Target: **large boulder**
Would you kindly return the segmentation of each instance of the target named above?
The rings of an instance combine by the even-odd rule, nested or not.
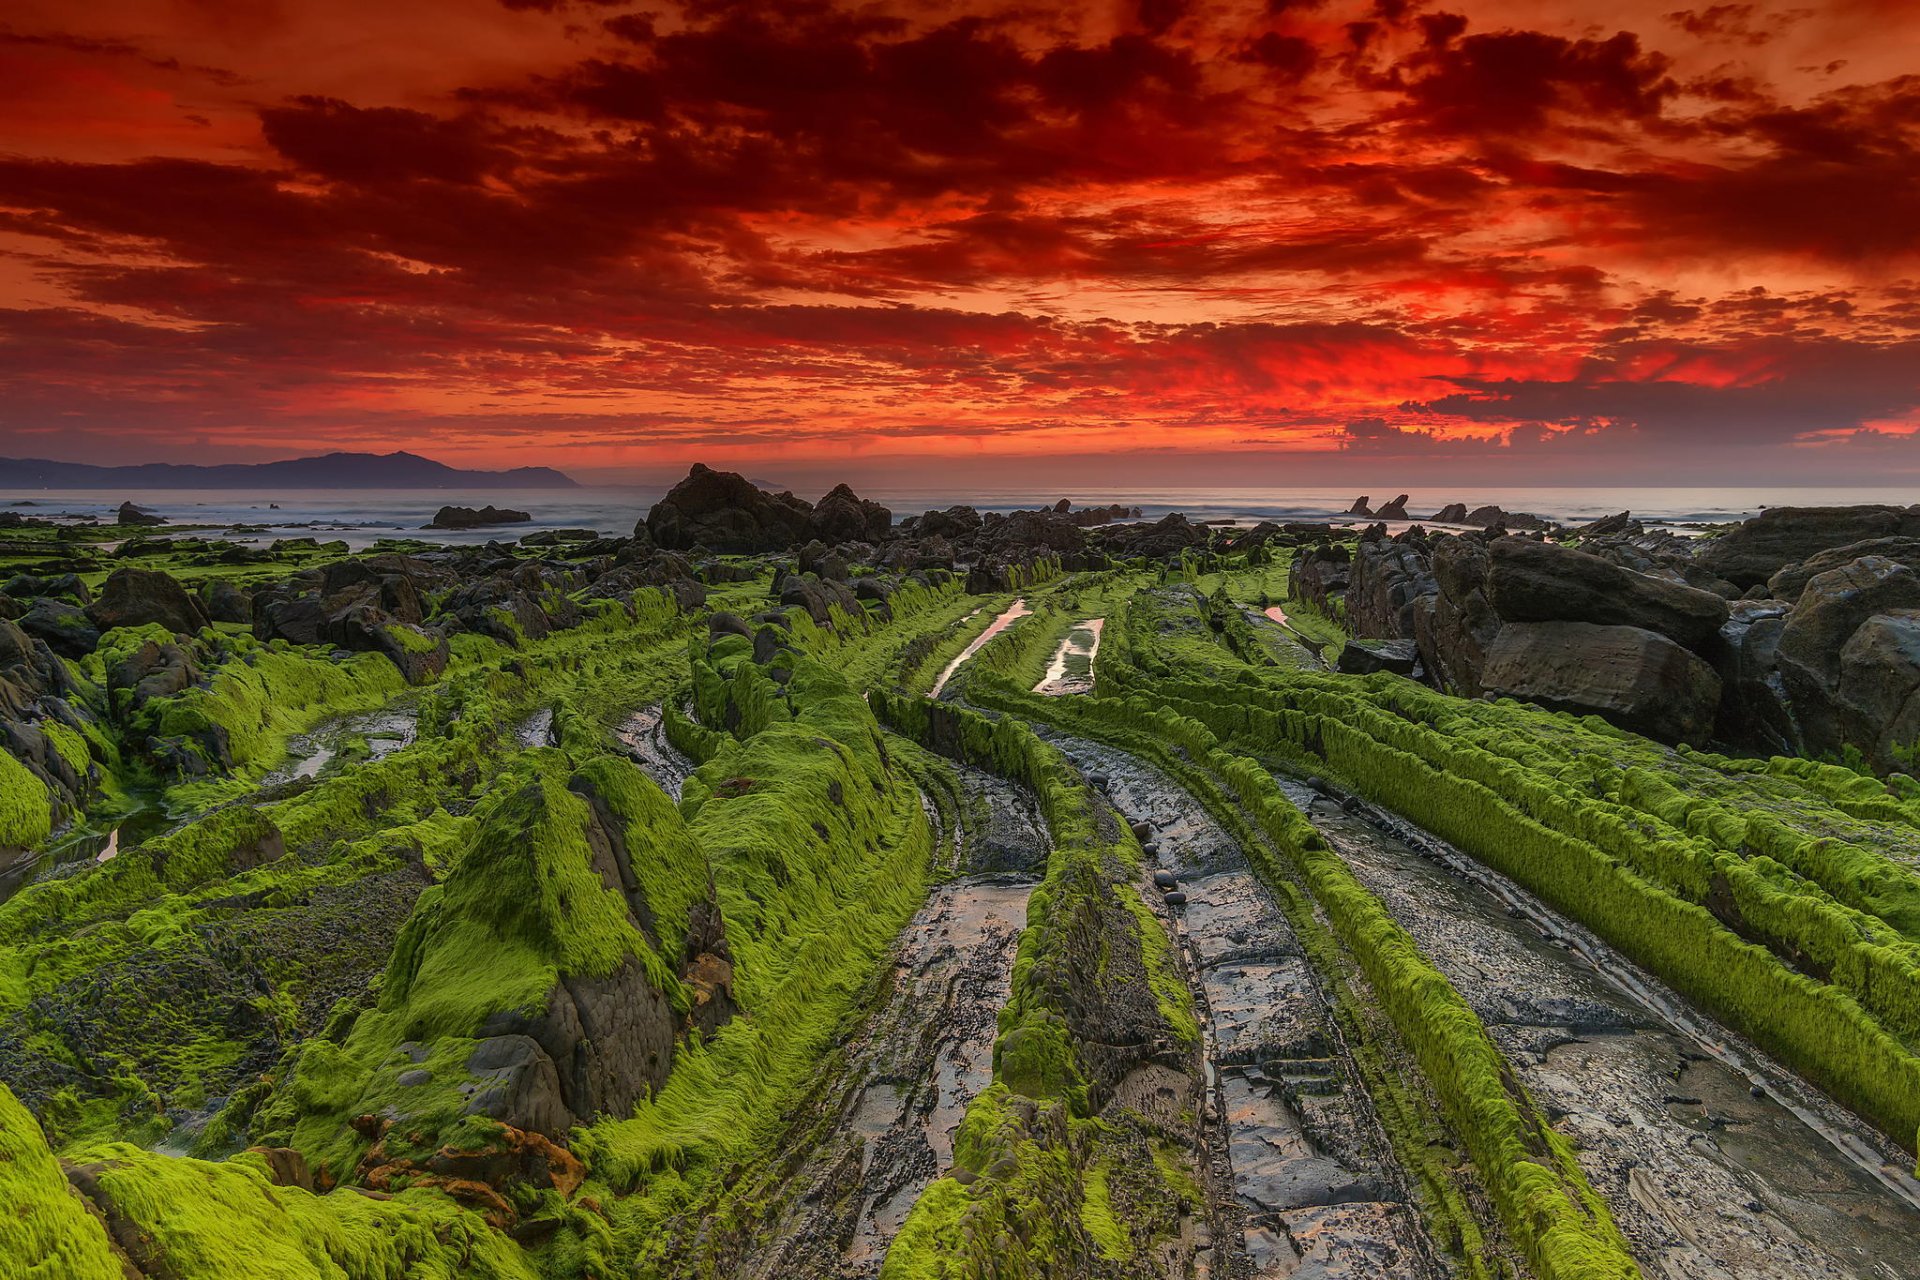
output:
[[[53,651],[63,657],[77,659],[91,653],[98,644],[101,633],[83,609],[68,602],[48,597],[42,597],[35,600],[17,622],[21,630],[46,642]]]
[[[861,498],[845,483],[836,486],[812,509],[809,522],[815,536],[828,544],[857,541],[877,543],[886,539],[892,528],[892,516],[889,509],[877,503]]]
[[[101,630],[157,623],[178,634],[195,634],[209,623],[206,613],[198,600],[165,572],[122,567],[111,574],[104,584],[98,598],[85,610],[94,625]]]
[[[1853,645],[1857,632],[1878,615],[1893,615],[1920,608],[1920,573],[1884,557],[1868,556],[1815,576],[1805,587],[1781,630],[1776,652],[1779,670],[1809,752],[1839,752],[1849,745],[1869,753],[1890,734],[1888,694],[1885,698],[1870,691],[1868,673],[1882,669],[1890,680],[1899,680],[1890,630],[1880,626],[1860,648]]]
[[[1734,602],[1728,623],[1721,629],[1718,666],[1723,680],[1723,698],[1717,736],[1729,741],[1753,744],[1773,754],[1796,755],[1803,751],[1800,729],[1778,666],[1778,645],[1786,624],[1787,606],[1774,600],[1745,600]]]
[[[779,597],[781,605],[803,607],[817,625],[828,625],[832,619],[832,609],[836,606],[848,616],[861,617],[864,610],[852,589],[842,582],[794,574],[787,577],[781,585]]]
[[[116,522],[122,526],[148,527],[168,524],[167,518],[156,513],[140,508],[130,501],[125,501],[118,510]]]
[[[670,550],[687,550],[699,545],[720,553],[753,554],[784,550],[813,536],[811,505],[789,493],[769,494],[736,473],[715,471],[697,462],[686,477],[650,509],[642,525],[656,546]]]
[[[1707,542],[1695,558],[1708,569],[1743,588],[1761,585],[1786,566],[1805,561],[1821,552],[1874,539],[1920,537],[1920,506],[1903,508],[1889,505],[1859,505],[1839,507],[1776,507]]]
[[[1920,571],[1920,537],[1890,537],[1869,540],[1819,552],[1802,561],[1780,569],[1769,578],[1766,588],[1774,598],[1791,603],[1797,601],[1808,583],[1819,574],[1867,556],[1879,556]]]
[[[1635,627],[1659,633],[1697,652],[1707,651],[1728,617],[1727,601],[1715,594],[1635,572],[1596,556],[1548,543],[1519,538],[1502,538],[1491,543],[1488,576],[1489,599],[1498,615],[1507,622],[1541,622],[1562,620]]]
[[[1427,677],[1439,687],[1462,696],[1473,697],[1481,693],[1480,676],[1487,653],[1502,625],[1486,594],[1489,552],[1485,540],[1477,535],[1442,537],[1434,540],[1429,563],[1438,591],[1414,601],[1414,633]]]
[[[1307,600],[1325,612],[1333,601],[1344,597],[1351,584],[1353,555],[1341,544],[1321,543],[1302,551],[1293,558],[1289,566],[1289,596]]]
[[[1837,698],[1847,717],[1857,726],[1853,742],[1876,768],[1883,771],[1915,769],[1920,751],[1920,609],[1900,609],[1871,616],[1855,631],[1840,654]]]
[[[984,517],[979,539],[982,547],[1004,561],[1023,561],[1045,552],[1077,552],[1086,545],[1087,534],[1069,518],[1051,510],[1037,511],[1020,510],[1004,515],[990,513]]]
[[[1598,715],[1624,728],[1666,741],[1704,742],[1714,725],[1721,692],[1721,681],[1711,665],[1665,636],[1642,628],[1575,621],[1507,622],[1490,647],[1480,679],[1486,693],[1517,698],[1558,710]]]
[[[1430,549],[1427,540],[1415,530],[1390,540],[1371,530],[1358,546],[1345,598],[1347,623],[1355,636],[1384,639],[1413,639],[1418,600],[1438,590],[1430,566]]]
[[[533,518],[528,512],[505,508],[497,508],[489,504],[480,509],[451,505],[443,506],[423,529],[462,530],[497,525],[529,522]]]
[[[1101,530],[1097,536],[1100,543],[1110,554],[1124,558],[1140,556],[1155,559],[1172,558],[1189,549],[1205,547],[1209,541],[1209,532],[1205,526],[1192,523],[1183,513],[1174,512],[1150,524],[1122,524]]]

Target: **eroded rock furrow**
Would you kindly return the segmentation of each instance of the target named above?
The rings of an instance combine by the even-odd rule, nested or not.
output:
[[[893,968],[871,1013],[833,1059],[791,1127],[795,1159],[780,1163],[756,1196],[769,1210],[753,1229],[722,1249],[711,1274],[763,1280],[799,1276],[836,1280],[877,1278],[888,1246],[927,1185],[952,1170],[954,1135],[973,1099],[990,1083],[997,1014],[1009,996],[1014,956],[1033,886],[1047,858],[1049,839],[1032,798],[1014,785],[975,770],[962,768],[964,804],[955,865],[964,874],[937,886],[898,938]]]
[[[1328,997],[1292,929],[1234,841],[1192,797],[1156,770],[1113,748],[1048,734],[1144,834],[1153,867],[1179,884],[1168,902],[1206,1023],[1211,1108],[1217,1121],[1216,1182],[1233,1196],[1216,1214],[1224,1230],[1239,1230],[1240,1256],[1222,1262],[1215,1275],[1259,1277],[1438,1277],[1447,1275],[1332,1017]]]
[[[1526,1087],[1575,1143],[1589,1180],[1603,1194],[1647,1275],[1682,1280],[1797,1280],[1920,1276],[1920,1213],[1889,1147],[1737,1038],[1712,1025],[1593,936],[1541,906],[1521,890],[1399,820],[1356,803],[1350,808],[1283,778],[1283,788],[1484,1020]],[[1890,1167],[1879,1170],[1860,1155],[1883,1150]]]

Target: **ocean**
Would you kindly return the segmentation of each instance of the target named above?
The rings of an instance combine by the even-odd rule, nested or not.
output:
[[[95,517],[110,524],[123,500],[168,517],[173,525],[262,526],[258,532],[221,534],[237,542],[263,544],[285,537],[340,539],[359,550],[382,538],[411,537],[449,545],[475,545],[546,529],[584,528],[625,535],[665,491],[665,486],[503,490],[292,490],[277,492],[184,489],[0,491],[0,507],[42,517]],[[1782,486],[1767,488],[1608,488],[1568,486],[1430,490],[1412,492],[1408,511],[1421,518],[1456,500],[1470,508],[1489,503],[1573,523],[1625,510],[1655,523],[1722,522],[1751,516],[1768,505],[1910,504],[1917,499],[1912,490]],[[881,490],[861,493],[890,507],[897,518],[959,503],[995,512],[1049,505],[1065,496],[1081,507],[1118,502],[1141,507],[1147,520],[1178,510],[1197,520],[1318,520],[1345,514],[1357,493],[1320,488],[1236,488],[1071,492],[1022,490],[958,491],[937,489]],[[423,530],[441,505],[483,506],[489,504],[528,511],[530,523],[462,531]],[[1375,507],[1393,498],[1394,492],[1370,493]]]

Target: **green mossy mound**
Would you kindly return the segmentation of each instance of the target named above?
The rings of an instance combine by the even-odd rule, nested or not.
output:
[[[70,1186],[37,1123],[4,1084],[0,1084],[0,1207],[0,1260],[7,1275],[24,1280],[125,1280],[125,1274],[101,1226]]]
[[[558,753],[533,753],[521,778],[503,786],[482,812],[443,884],[424,892],[397,940],[375,1007],[359,1015],[342,1041],[310,1044],[264,1120],[268,1137],[294,1146],[337,1179],[350,1179],[376,1130],[356,1118],[368,1115],[397,1130],[380,1153],[389,1163],[426,1156],[443,1146],[485,1144],[500,1124],[557,1138],[602,1110],[622,1115],[642,1093],[664,1081],[694,998],[683,978],[692,915],[710,902],[705,861],[664,795],[631,764],[607,759],[571,776]]]

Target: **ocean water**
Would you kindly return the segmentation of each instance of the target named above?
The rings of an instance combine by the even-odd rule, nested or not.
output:
[[[624,536],[666,490],[662,486],[505,490],[295,490],[268,492],[187,489],[0,491],[0,508],[46,517],[94,517],[111,524],[120,502],[129,501],[170,518],[173,526],[264,525],[262,531],[220,534],[237,542],[263,545],[277,538],[311,536],[323,540],[342,539],[358,550],[386,537],[411,537],[451,545],[506,541],[543,529],[584,528]],[[1605,488],[1568,486],[1413,491],[1408,512],[1421,518],[1456,500],[1473,507],[1488,503],[1575,523],[1626,509],[1655,523],[1718,522],[1748,517],[1768,506],[1882,502],[1906,505],[1920,499],[1911,489],[1779,487],[1765,488]],[[962,491],[931,488],[862,491],[893,509],[896,518],[959,503],[1000,511],[1049,505],[1066,496],[1080,507],[1118,502],[1141,507],[1148,520],[1179,510],[1195,520],[1316,520],[1343,515],[1357,494],[1325,488],[1241,488],[1068,492],[1013,489]],[[423,530],[441,505],[483,506],[489,504],[528,511],[530,523],[462,531]],[[1370,494],[1375,507],[1393,498],[1394,492]]]

